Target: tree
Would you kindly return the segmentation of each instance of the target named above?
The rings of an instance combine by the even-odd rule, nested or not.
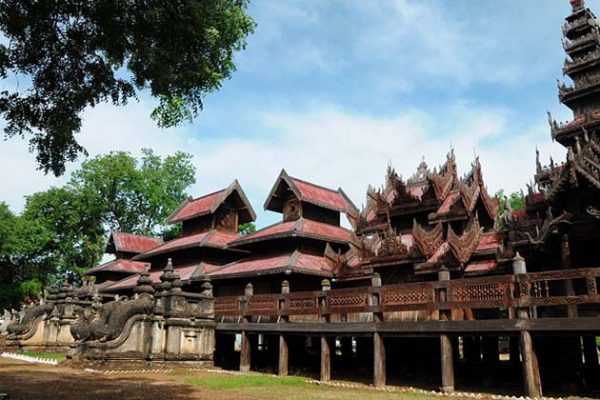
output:
[[[249,222],[244,224],[240,224],[238,227],[238,233],[242,235],[245,235],[256,232],[256,227],[255,223],[251,222]]]
[[[6,120],[5,133],[7,137],[18,136],[30,138],[30,147],[35,152],[39,168],[57,175],[63,174],[66,162],[74,160],[86,150],[74,138],[81,127],[81,113],[86,108],[104,102],[122,106],[146,89],[160,102],[151,115],[161,127],[170,127],[194,118],[203,107],[203,96],[220,88],[223,80],[229,78],[235,69],[233,54],[245,48],[247,36],[254,30],[255,22],[245,13],[247,0],[176,0],[170,1],[148,0],[59,1],[0,0],[0,28],[6,40],[0,46],[0,76],[29,83],[11,92],[0,91],[0,112]]]
[[[16,304],[25,298],[37,295],[43,287],[66,278],[78,279],[81,273],[98,264],[104,251],[108,232],[114,229],[147,235],[158,235],[173,229],[164,225],[166,217],[187,197],[186,190],[194,181],[195,170],[191,162],[191,155],[179,152],[163,159],[149,150],[143,150],[143,157],[139,160],[125,152],[115,152],[91,159],[83,163],[81,168],[73,173],[70,180],[64,187],[52,188],[27,197],[24,211],[19,215],[13,214],[5,203],[0,203],[0,309]]]
[[[518,192],[514,192],[507,196],[502,188],[495,194],[499,201],[499,214],[501,215],[506,209],[507,201],[513,211],[521,211],[525,209],[525,197],[522,191]]]
[[[195,182],[195,169],[191,162],[191,154],[179,152],[167,157],[163,160],[149,149],[144,149],[140,163],[127,152],[114,152],[88,160],[82,164],[81,168],[72,175],[69,185],[86,205],[90,213],[95,213],[106,230],[115,230],[146,235],[161,234],[166,228],[165,221],[175,208],[187,198],[186,189]]]

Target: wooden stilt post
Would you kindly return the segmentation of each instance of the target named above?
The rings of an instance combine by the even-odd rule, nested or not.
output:
[[[376,387],[383,387],[386,383],[386,358],[385,347],[383,339],[379,332],[375,332],[373,336],[373,385]],[[379,292],[375,289],[381,287],[381,279],[379,273],[374,273],[371,280],[371,284],[374,289],[372,292],[371,301],[371,307],[378,307],[380,304]],[[383,314],[378,312],[373,312],[373,322],[383,322]]]
[[[561,252],[561,261],[563,269],[571,269],[572,267],[571,252],[570,248],[569,235],[564,233],[561,237],[561,244],[560,248]],[[576,294],[574,288],[573,283],[571,279],[565,279],[565,291],[567,296],[573,296]],[[578,317],[578,312],[576,304],[568,304],[567,307],[567,313],[569,318],[574,318]]]
[[[289,350],[287,338],[286,336],[279,334],[279,347],[278,370],[278,376],[284,376],[288,375],[289,367]],[[281,291],[282,295],[289,294],[290,290],[290,283],[286,280],[282,282]],[[283,315],[280,319],[280,323],[284,323],[288,321],[288,315]],[[281,299],[279,306],[280,311],[285,309],[285,301]]]
[[[537,357],[530,332],[528,331],[520,331],[520,345],[524,380],[524,384],[527,396],[533,398],[542,398],[542,388]],[[517,253],[513,260],[513,273],[516,275],[522,275],[527,274],[525,260]],[[518,312],[518,319],[529,319],[529,309],[526,307],[519,307]],[[519,291],[528,290],[526,287],[520,287]],[[521,299],[528,297],[521,293]]]
[[[330,341],[328,337],[324,335],[321,335],[320,340],[320,381],[325,382],[331,380],[331,360]],[[326,310],[326,302],[325,297],[321,297],[321,322],[330,322],[330,317]],[[322,291],[325,292],[329,291],[331,287],[329,280],[325,279],[321,282],[322,286]]]
[[[248,332],[242,330],[241,334],[240,369],[241,372],[246,372],[250,371],[251,367],[251,344]],[[253,285],[250,283],[248,283],[245,288],[245,294],[242,306],[244,315],[243,320],[244,323],[249,322],[248,316],[245,316],[245,308],[247,303],[248,297],[253,296]]]
[[[446,334],[440,334],[440,349],[441,371],[442,382],[441,389],[442,393],[450,393],[454,392],[455,381],[454,374],[453,349],[450,337]],[[445,267],[438,273],[438,281],[450,281],[450,273]],[[440,310],[440,320],[447,321],[451,319],[451,312],[448,310]],[[447,301],[447,293],[446,289],[441,289],[439,295],[439,300],[442,304]]]
[[[597,370],[599,366],[598,348],[596,342],[596,338],[593,336],[583,336],[583,343],[585,362],[586,368],[589,370]]]

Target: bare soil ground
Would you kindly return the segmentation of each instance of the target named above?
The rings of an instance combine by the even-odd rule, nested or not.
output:
[[[263,374],[238,376],[205,372],[190,372],[186,370],[177,370],[172,373],[128,375],[105,375],[63,366],[51,366],[28,363],[0,358],[0,393],[8,393],[11,400],[141,400],[145,399],[160,400],[247,400],[356,400],[389,400],[394,399],[431,400],[440,398],[429,394],[391,392],[381,392],[367,388],[350,388],[324,387],[306,383],[305,378],[298,377],[278,378]],[[489,400],[489,396],[483,396],[483,400]],[[452,400],[462,400],[459,396]]]

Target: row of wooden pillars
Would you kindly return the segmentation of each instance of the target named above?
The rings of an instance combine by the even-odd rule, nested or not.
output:
[[[534,344],[530,332],[522,331],[519,335],[519,344],[517,348],[520,353],[516,355],[521,361],[525,394],[530,397],[538,398],[542,396],[542,388],[537,357]],[[440,381],[439,387],[442,392],[449,393],[455,391],[455,369],[457,353],[456,346],[457,339],[443,333],[439,338]],[[360,337],[362,347],[366,344],[368,339],[372,344],[372,384],[377,387],[386,386],[386,341],[392,338],[387,338],[378,333],[373,333],[370,338]],[[335,338],[326,335],[316,336],[320,348],[319,367],[319,379],[325,382],[331,380],[332,374],[332,357],[335,353]],[[296,335],[281,334],[274,338],[278,340],[278,363],[277,371],[280,376],[288,375],[290,368],[290,337],[300,337]],[[253,347],[256,347],[256,340],[252,340],[250,334],[244,330],[241,334],[239,370],[243,372],[250,371],[251,367]],[[342,354],[346,354],[351,343],[350,337],[343,337],[340,341],[342,348]]]

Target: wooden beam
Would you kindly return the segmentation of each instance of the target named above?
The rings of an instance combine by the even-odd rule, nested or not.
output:
[[[373,351],[374,355],[373,359],[374,363],[373,384],[376,387],[381,387],[385,386],[386,382],[386,358],[385,347],[384,342],[382,337],[379,333],[375,333],[373,337]]]
[[[279,348],[278,371],[278,376],[287,376],[289,367],[289,350],[288,346],[287,337],[283,335],[279,335]]]
[[[308,322],[304,323],[296,322],[282,324],[272,323],[216,323],[216,330],[220,332],[238,332],[245,331],[257,333],[271,333],[278,334],[282,333],[295,334],[338,336],[372,336],[376,331],[384,336],[437,336],[442,333],[455,334],[467,334],[471,333],[492,334],[527,331],[554,334],[570,334],[575,333],[600,334],[600,324],[597,317],[581,317],[579,318],[545,318],[524,320],[518,319],[477,320],[461,321],[427,321],[411,322],[389,321],[374,323],[316,323]]]

